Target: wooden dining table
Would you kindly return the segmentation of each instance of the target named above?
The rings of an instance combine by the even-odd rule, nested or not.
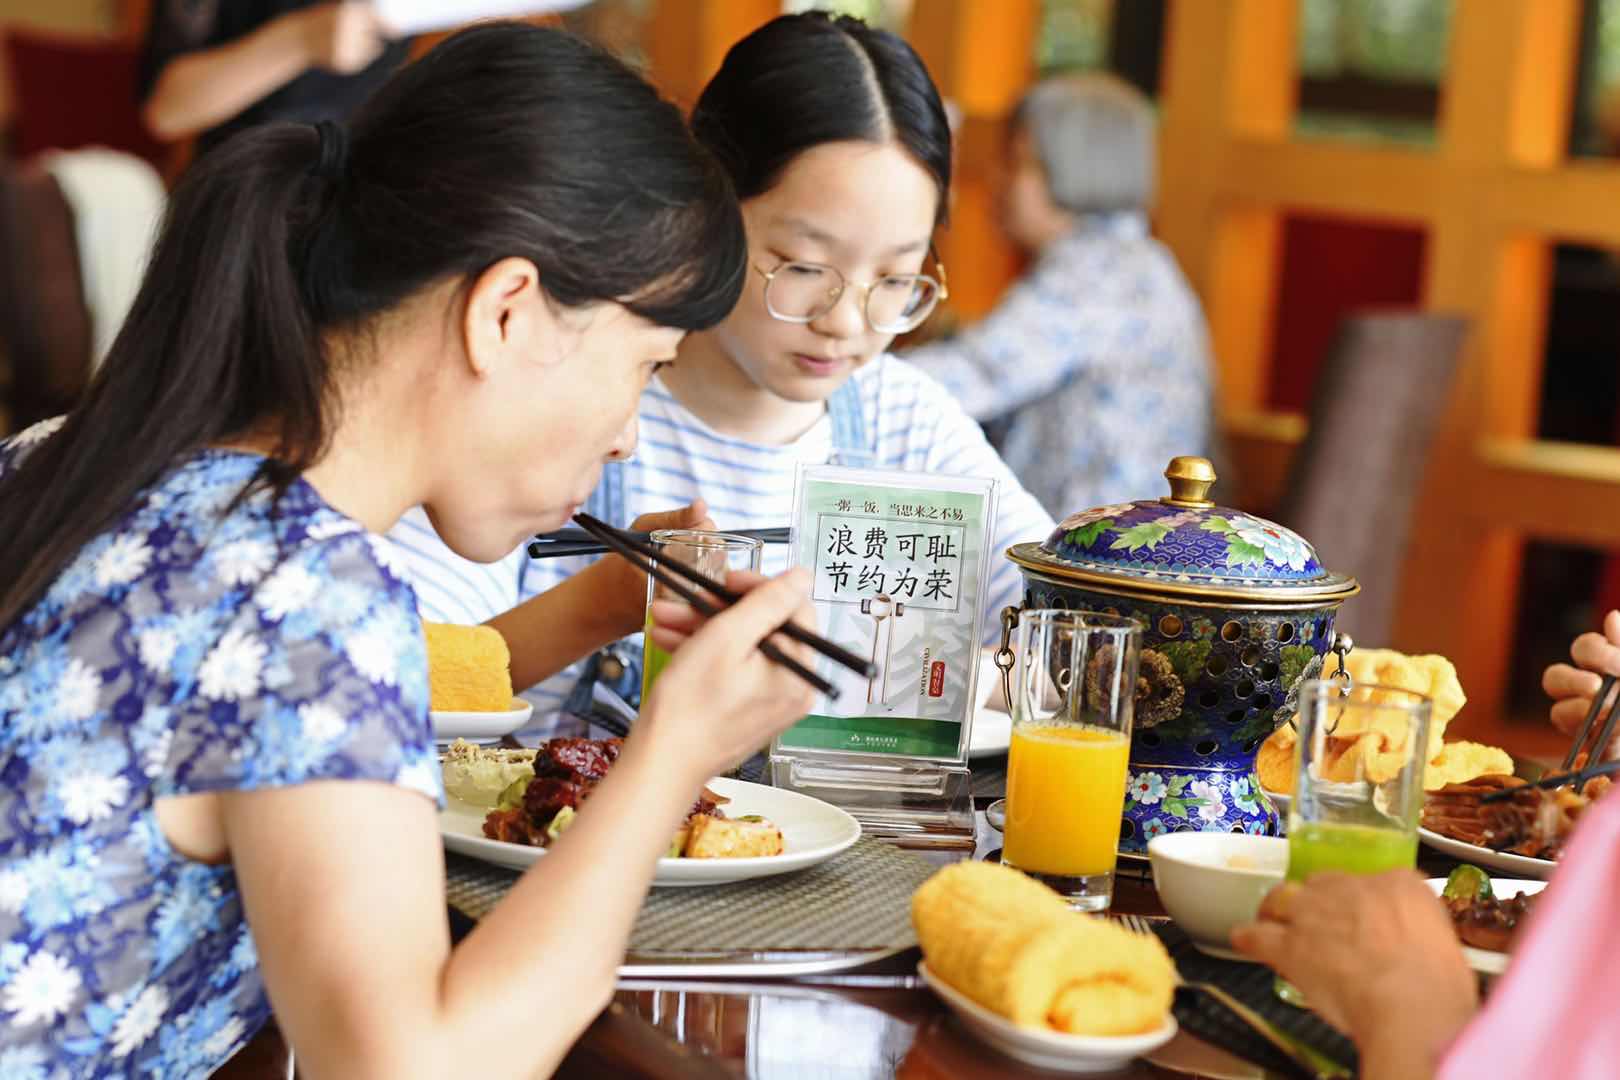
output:
[[[654,1080],[683,1080],[700,1077],[742,1077],[775,1080],[860,1080],[895,1077],[911,1080],[982,1080],[1056,1075],[1014,1061],[973,1037],[916,975],[921,953],[914,949],[873,965],[833,975],[792,979],[639,979],[622,981],[611,1005],[585,1032],[556,1073],[565,1080],[610,1076]],[[1122,1078],[1202,1077],[1259,1080],[1269,1074],[1183,1031],[1158,1052],[1108,1076]],[[917,854],[941,864],[964,858],[997,859],[1002,835],[990,825],[984,810],[1005,792],[1006,758],[975,762],[973,788],[977,807],[974,846],[955,851],[922,850]],[[1115,884],[1112,913],[1157,919],[1167,917],[1144,863],[1122,864]]]
[[[1054,1075],[1003,1056],[956,1023],[942,1001],[915,978],[920,955],[913,950],[859,972],[792,980],[633,980],[622,982],[611,1005],[582,1036],[556,1074],[561,1078],[619,1077],[670,1080],[715,1076],[800,1080],[901,1078],[905,1080],[983,1080]],[[1264,1078],[1268,1074],[1183,1031],[1157,1053],[1108,1076],[1120,1078]],[[1149,879],[1129,874],[1116,880],[1113,911],[1120,914],[1164,915]],[[1000,837],[985,827],[980,813],[982,841],[975,856],[993,855]]]
[[[609,1007],[585,1031],[555,1073],[565,1080],[611,1077],[633,1080],[689,1080],[700,1077],[743,1077],[770,1080],[859,1080],[898,1077],[908,1080],[980,1080],[1058,1075],[1020,1064],[974,1038],[916,975],[920,954],[914,949],[864,967],[814,978],[709,978],[623,979]],[[1261,1080],[1272,1075],[1183,1031],[1158,1051],[1108,1076],[1123,1078],[1197,1077],[1212,1080]],[[941,865],[962,858],[997,858],[1001,834],[988,823],[984,809],[1005,789],[1005,758],[975,766],[976,835],[959,850],[918,852]],[[272,1025],[217,1075],[225,1080],[287,1080],[291,1075],[286,1048]],[[1112,914],[1164,919],[1166,915],[1144,863],[1123,859],[1114,890]]]

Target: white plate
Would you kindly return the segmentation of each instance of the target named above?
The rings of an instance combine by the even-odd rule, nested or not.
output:
[[[1435,849],[1462,861],[1521,877],[1548,880],[1558,865],[1555,861],[1531,858],[1493,850],[1459,841],[1420,827],[1418,833],[1423,842]]]
[[[1011,718],[1005,707],[1000,671],[994,663],[993,650],[981,651],[976,688],[976,704],[973,717],[968,755],[970,760],[974,760],[1006,754],[1010,748]]]
[[[486,741],[498,739],[522,728],[528,721],[532,712],[532,704],[514,697],[511,710],[499,712],[459,712],[431,711],[430,715],[435,739],[442,742],[448,742],[458,738],[474,741]]]
[[[653,884],[659,886],[715,885],[795,871],[821,863],[852,846],[862,833],[859,823],[845,811],[803,794],[726,778],[710,779],[708,789],[731,800],[723,809],[730,818],[758,813],[783,830],[785,852],[777,856],[719,859],[660,858]],[[483,823],[489,810],[451,799],[438,818],[445,849],[509,868],[524,869],[546,854],[546,849],[488,839],[483,834]]]
[[[1465,958],[1474,971],[1488,975],[1500,975],[1506,971],[1510,958],[1510,954],[1479,949],[1464,945],[1462,949]],[[1508,899],[1525,894],[1534,895],[1546,888],[1546,881],[1502,878],[1491,878],[1492,892],[1500,899]],[[1435,878],[1427,882],[1437,896],[1443,892],[1447,879]]]
[[[975,712],[970,736],[969,759],[976,760],[1005,754],[1009,751],[1012,719],[1010,715],[997,709],[982,707]]]
[[[1054,1071],[1070,1073],[1098,1073],[1118,1070],[1132,1060],[1153,1052],[1173,1038],[1179,1029],[1174,1017],[1167,1014],[1164,1025],[1149,1033],[1126,1036],[1085,1036],[1020,1026],[980,1005],[947,984],[923,963],[919,965],[919,974],[947,1005],[967,1029],[992,1047],[1021,1062]]]

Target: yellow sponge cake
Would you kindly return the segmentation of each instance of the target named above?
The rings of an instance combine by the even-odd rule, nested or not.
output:
[[[510,654],[504,638],[495,629],[485,626],[465,626],[424,622],[430,681],[431,710],[442,712],[504,712],[513,708],[513,692],[510,673]]]

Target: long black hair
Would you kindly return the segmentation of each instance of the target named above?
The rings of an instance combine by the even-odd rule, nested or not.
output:
[[[901,37],[852,17],[813,12],[777,17],[735,44],[701,94],[692,114],[692,132],[720,160],[742,200],[767,191],[796,156],[820,144],[842,141],[898,142],[930,173],[940,192],[935,222],[944,222],[952,168],[951,131],[940,96],[920,57]]]
[[[679,111],[618,60],[572,36],[520,24],[494,22],[458,34],[394,76],[354,118],[345,153],[334,154],[332,135],[304,125],[272,124],[237,135],[196,163],[174,195],[138,296],[105,362],[58,434],[39,445],[0,481],[0,632],[26,612],[78,551],[124,512],[136,496],[191,452],[252,432],[275,446],[260,480],[279,491],[324,454],[334,426],[336,357],[321,344],[327,331],[363,333],[377,317],[435,282],[469,280],[506,256],[531,259],[550,299],[564,306],[615,300],[656,324],[703,329],[727,315],[740,295],[747,241],[729,179],[689,133]]]

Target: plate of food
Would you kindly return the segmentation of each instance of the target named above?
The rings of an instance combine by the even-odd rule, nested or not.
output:
[[[1511,771],[1511,759],[1503,750],[1474,743],[1445,741],[1446,729],[1467,702],[1452,664],[1442,656],[1410,656],[1390,650],[1357,648],[1345,657],[1346,670],[1352,682],[1396,688],[1424,695],[1432,701],[1424,782],[1426,790],[1469,779],[1505,766]],[[1395,756],[1405,760],[1405,730],[1399,725],[1376,725],[1356,730],[1336,730],[1330,737],[1330,762],[1324,766],[1330,780],[1352,781],[1375,773]],[[1260,788],[1281,813],[1286,814],[1296,782],[1296,732],[1291,707],[1278,712],[1282,722],[1261,744],[1255,761]],[[1323,679],[1339,675],[1339,658],[1330,654],[1324,661]]]
[[[1064,899],[1044,885],[1004,865],[970,860],[949,865],[932,875],[912,896],[912,920],[924,959],[918,973],[969,1033],[1010,1057],[1036,1067],[1067,1073],[1111,1072],[1167,1043],[1178,1031],[1171,1009],[1178,975],[1164,945],[1154,935],[1134,933],[1115,922],[1070,910]]]
[[[1007,754],[1010,747],[1011,726],[1012,722],[1010,715],[996,708],[982,705],[975,713],[970,737],[969,760],[978,760]]]
[[[1517,876],[1546,880],[1557,866],[1557,860],[1583,813],[1613,785],[1608,777],[1594,778],[1579,791],[1569,786],[1550,790],[1532,787],[1518,776],[1497,773],[1479,776],[1467,782],[1448,784],[1427,794],[1420,820],[1420,837],[1431,846],[1458,859]],[[1484,796],[1510,790],[1510,799],[1485,804]]]
[[[1466,960],[1475,971],[1488,975],[1501,975],[1507,968],[1514,937],[1535,904],[1534,898],[1546,888],[1546,881],[1490,877],[1477,866],[1466,864],[1458,867],[1445,879],[1429,879],[1428,884],[1442,900],[1452,918]]]
[[[1004,755],[1009,751],[1012,719],[1004,707],[1000,671],[995,665],[992,651],[986,649],[981,655],[976,687],[976,703],[970,735],[968,757],[974,760]]]
[[[524,869],[545,855],[547,846],[570,825],[579,808],[619,755],[620,739],[556,738],[533,750],[498,750],[457,742],[448,748],[442,760],[448,804],[440,814],[440,832],[447,850],[513,869]],[[715,885],[790,872],[821,863],[852,846],[862,833],[857,821],[842,810],[804,794],[718,777],[709,782],[671,842],[668,855],[659,860],[654,886]]]
[[[1356,648],[1344,660],[1352,682],[1398,688],[1422,694],[1432,701],[1424,780],[1425,800],[1418,832],[1423,842],[1449,856],[1518,877],[1546,879],[1555,867],[1556,856],[1580,812],[1597,794],[1596,788],[1579,798],[1567,791],[1560,795],[1527,789],[1508,804],[1482,804],[1483,795],[1525,782],[1514,774],[1534,772],[1501,748],[1474,742],[1446,739],[1447,729],[1467,702],[1453,665],[1442,656],[1410,656],[1390,650]],[[1366,729],[1335,733],[1329,778],[1348,781],[1364,778],[1407,754],[1400,728],[1373,726]],[[1262,790],[1284,814],[1295,783],[1295,729],[1285,722],[1260,745],[1256,766]],[[1331,656],[1324,662],[1324,676],[1337,676],[1339,660]]]
[[[494,628],[423,622],[429,672],[430,694],[430,718],[436,740],[442,743],[458,739],[493,741],[521,729],[530,719],[533,706],[514,695],[510,674],[510,654],[504,639]]]

